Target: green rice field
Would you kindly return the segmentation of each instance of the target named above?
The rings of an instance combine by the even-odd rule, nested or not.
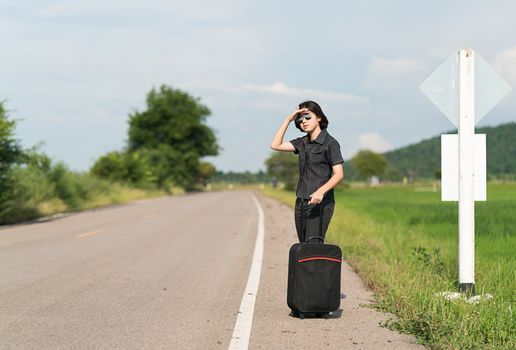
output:
[[[394,186],[370,188],[344,188],[336,191],[336,209],[327,236],[328,241],[342,246],[344,256],[374,292],[378,301],[376,308],[396,315],[385,326],[416,335],[421,343],[433,349],[516,349],[516,319],[513,312],[515,306],[516,278],[516,184],[489,184],[488,189],[488,202],[476,202],[476,225],[475,284],[477,296],[489,294],[491,298],[475,302],[467,297],[451,301],[444,298],[440,293],[458,291],[457,237],[458,233],[458,205],[454,202],[441,202],[439,192],[420,192],[416,186]],[[266,188],[263,192],[293,205],[294,193]]]

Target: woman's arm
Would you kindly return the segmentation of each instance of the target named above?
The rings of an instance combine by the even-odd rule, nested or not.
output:
[[[311,195],[308,204],[316,204],[321,203],[325,193],[334,188],[344,177],[344,171],[342,163],[338,163],[332,167],[333,173],[330,179],[322,186],[315,192]]]
[[[285,119],[276,133],[271,143],[270,147],[274,150],[278,151],[293,152],[295,149],[291,142],[287,141],[284,143],[283,138],[288,127],[290,123],[294,120],[298,113],[302,113],[308,110],[304,108],[302,109],[297,109],[290,115]]]

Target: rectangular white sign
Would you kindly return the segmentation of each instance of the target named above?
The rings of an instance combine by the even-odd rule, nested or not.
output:
[[[447,135],[441,135],[441,197],[442,201],[459,201],[459,140],[457,134],[449,134]],[[486,190],[486,134],[474,134],[474,201],[486,201],[487,197]]]

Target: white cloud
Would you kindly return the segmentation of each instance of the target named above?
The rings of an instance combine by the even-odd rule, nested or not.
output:
[[[74,16],[79,16],[84,14],[86,9],[85,5],[78,2],[60,2],[62,3],[57,3],[49,5],[45,7],[34,12],[34,16],[38,17],[47,18],[52,18]]]
[[[393,59],[389,59],[376,57],[371,59],[366,77],[363,84],[366,89],[373,90],[392,90],[410,86],[412,88],[416,84],[421,81],[426,69],[426,64],[420,59],[403,58]]]
[[[513,85],[516,83],[516,46],[509,48],[496,55],[495,60],[493,66],[496,71],[502,76],[504,80]]]
[[[253,92],[266,92],[274,94],[286,95],[299,97],[300,99],[307,98],[315,99],[322,98],[332,100],[339,100],[341,101],[359,103],[368,102],[367,97],[350,94],[344,94],[335,92],[312,89],[304,89],[293,87],[289,87],[284,83],[279,81],[269,85],[260,85],[248,84],[244,85],[244,89]]]
[[[123,23],[127,26],[140,26],[144,23],[158,25],[163,28],[178,24],[200,26],[206,25],[211,26],[232,21],[241,10],[242,4],[237,0],[224,0],[213,2],[202,0],[181,1],[159,0],[148,0],[144,3],[137,1],[115,0],[106,1],[102,0],[45,1],[51,4],[42,5],[40,0],[32,0],[32,4],[27,0],[16,6],[19,7],[26,7],[33,16],[41,18],[56,18],[78,16],[83,16],[86,21],[98,18],[110,18],[112,24]]]
[[[393,148],[392,144],[387,140],[382,137],[382,136],[375,132],[371,132],[367,133],[363,133],[358,136],[360,149],[367,149],[375,152],[382,153],[387,151]]]

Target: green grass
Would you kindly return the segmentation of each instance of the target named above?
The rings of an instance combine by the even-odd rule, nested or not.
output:
[[[336,209],[328,235],[328,240],[341,245],[346,258],[360,274],[368,286],[375,291],[378,301],[377,308],[398,315],[387,326],[416,335],[421,343],[436,349],[516,349],[516,320],[512,311],[515,306],[515,270],[516,264],[514,252],[516,245],[516,185],[500,185],[490,185],[488,189],[488,202],[476,202],[476,242],[475,265],[476,289],[478,294],[490,293],[494,298],[474,305],[463,301],[447,301],[436,293],[458,290],[457,243],[457,204],[452,202],[440,202],[440,193],[428,192],[415,192],[413,187],[352,188],[336,191]],[[266,189],[265,193],[277,197],[290,204],[294,202],[294,194]]]
[[[74,173],[64,169],[58,175],[51,178],[46,174],[33,168],[28,167],[20,168],[16,170],[12,183],[11,194],[4,216],[0,216],[0,224],[11,224],[59,213],[76,211],[115,204],[120,204],[144,198],[150,198],[185,192],[179,188],[171,188],[168,194],[164,190],[150,189],[138,189],[125,184],[113,183],[88,174]]]

